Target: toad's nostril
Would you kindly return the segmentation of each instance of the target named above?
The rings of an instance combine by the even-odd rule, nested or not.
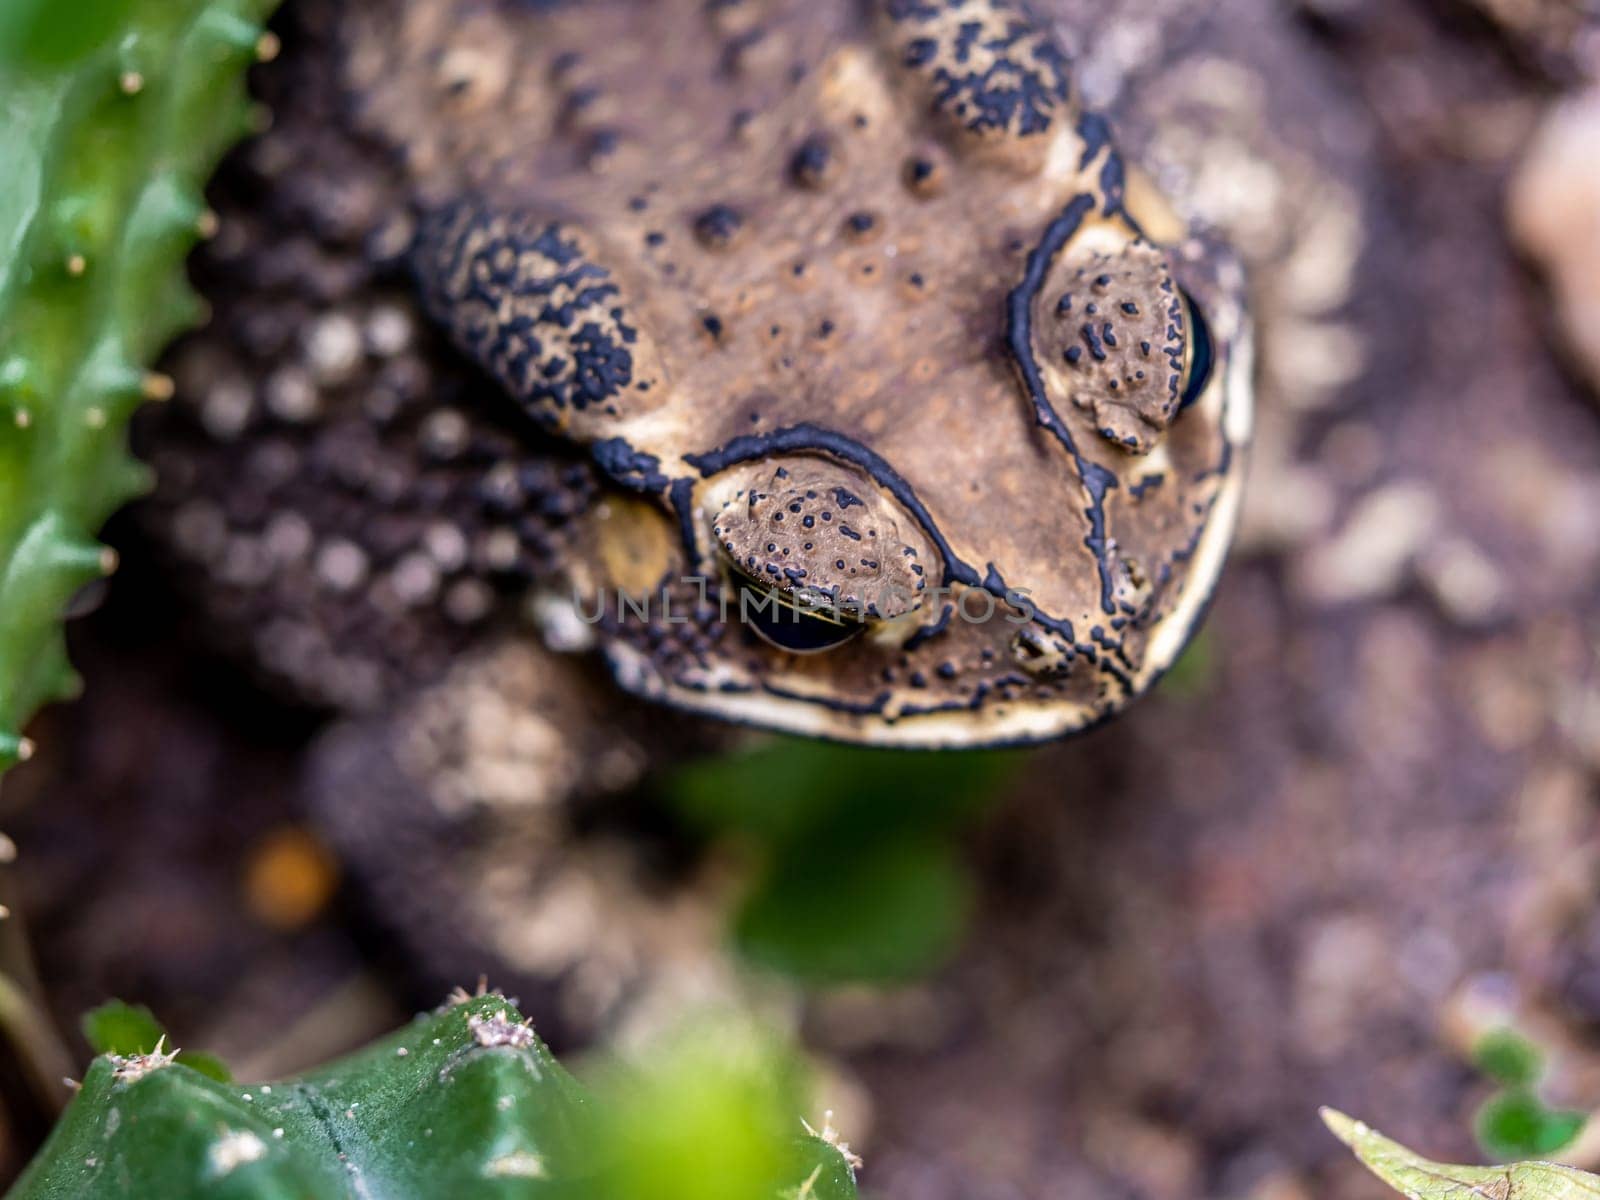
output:
[[[1033,678],[1044,680],[1056,680],[1068,677],[1077,658],[1076,648],[1060,635],[1042,627],[1029,625],[1012,637],[1011,646],[1013,661]]]

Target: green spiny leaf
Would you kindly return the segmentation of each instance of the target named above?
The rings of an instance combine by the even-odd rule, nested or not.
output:
[[[65,64],[90,52],[108,40],[126,19],[130,5],[129,0],[79,0],[73,5],[69,19],[64,19],[58,0],[11,0],[0,7],[0,61],[46,66]]]
[[[0,188],[0,770],[21,759],[29,747],[20,730],[40,704],[72,696],[75,678],[66,666],[60,620],[75,591],[115,566],[94,535],[113,509],[148,484],[148,476],[126,454],[126,422],[137,402],[169,391],[169,383],[142,371],[172,335],[193,322],[200,309],[172,300],[186,294],[183,257],[206,226],[201,191],[218,158],[248,122],[242,73],[262,43],[261,24],[276,0],[10,0],[0,4],[0,94],[6,102],[0,144],[6,184]]]
[[[781,1051],[753,1039],[729,1039],[726,1024],[710,1036],[676,1042],[642,1066],[609,1068],[594,1096],[561,1068],[509,1001],[492,994],[451,1004],[356,1054],[297,1079],[250,1086],[217,1081],[160,1051],[102,1055],[91,1067],[75,1100],[8,1200],[361,1200],[375,1196],[421,1200],[754,1200],[854,1200],[852,1169],[839,1148],[819,1138],[800,1138],[794,1065]],[[98,1009],[89,1022],[98,1041],[141,1046],[160,1028],[147,1012],[123,1004]]]

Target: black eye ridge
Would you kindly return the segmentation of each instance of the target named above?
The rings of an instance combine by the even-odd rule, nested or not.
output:
[[[1210,380],[1215,364],[1215,344],[1208,324],[1199,306],[1187,292],[1182,291],[1192,334],[1192,345],[1188,376],[1178,408],[1179,413],[1192,405],[1204,391]]]
[[[778,648],[796,654],[822,653],[852,640],[864,630],[865,625],[848,619],[836,610],[817,611],[801,607],[742,572],[733,571],[733,578],[740,600],[738,619],[748,624],[762,638]]]

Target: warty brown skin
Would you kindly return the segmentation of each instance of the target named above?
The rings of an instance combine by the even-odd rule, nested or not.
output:
[[[1116,713],[1169,668],[1194,628],[1220,569],[1237,508],[1251,418],[1250,339],[1240,266],[1121,158],[1108,125],[1081,107],[1049,11],[998,2],[539,4],[492,0],[422,0],[318,10],[329,40],[306,64],[307,87],[327,91],[327,121],[299,133],[326,151],[277,170],[282,191],[315,211],[329,188],[355,189],[360,201],[334,289],[365,296],[378,276],[414,334],[412,395],[398,419],[364,422],[382,366],[370,355],[319,393],[318,415],[284,431],[271,409],[253,430],[303,445],[254,508],[303,511],[312,544],[300,564],[230,587],[238,607],[327,642],[329,618],[358,627],[368,606],[424,659],[501,637],[543,637],[565,650],[595,640],[625,688],[676,707],[808,734],[886,745],[957,746],[1040,740],[1086,728]],[[285,671],[255,631],[256,651],[275,672],[343,707],[379,707],[415,674],[400,663],[330,680],[332,663],[363,659],[364,630]],[[792,654],[739,618],[738,579],[784,614],[823,597],[848,602],[832,649]],[[395,468],[388,499],[369,485],[336,505],[319,462],[335,440],[367,442]],[[225,470],[184,448],[180,503],[229,504]],[[245,296],[238,319],[281,323],[288,302]],[[813,522],[789,539],[761,536],[751,517]],[[471,550],[439,570],[448,528]],[[648,620],[615,598],[652,598]],[[413,302],[394,267],[416,279]]]

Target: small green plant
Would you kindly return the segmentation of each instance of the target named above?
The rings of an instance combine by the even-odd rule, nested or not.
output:
[[[1600,1191],[1600,1177],[1549,1162],[1521,1162],[1510,1165],[1482,1167],[1438,1163],[1425,1159],[1360,1122],[1329,1108],[1321,1112],[1327,1126],[1377,1177],[1411,1200],[1466,1200],[1472,1196],[1502,1200],[1592,1200]]]
[[[152,1054],[165,1043],[166,1034],[149,1008],[111,1001],[85,1015],[81,1023],[81,1032],[95,1053],[125,1057]],[[231,1072],[218,1057],[202,1052],[182,1050],[173,1052],[173,1060],[223,1084],[231,1081]]]
[[[734,920],[734,944],[750,960],[809,982],[890,982],[913,978],[937,966],[955,947],[966,925],[973,887],[961,856],[961,837],[1021,758],[1017,752],[919,753],[868,749],[773,738],[744,753],[708,759],[679,770],[666,782],[669,800],[694,826],[744,844],[753,862],[753,880]]]
[[[1506,1160],[1555,1154],[1572,1143],[1582,1131],[1588,1118],[1585,1113],[1551,1108],[1536,1093],[1545,1072],[1544,1054],[1533,1043],[1512,1028],[1498,1027],[1482,1035],[1472,1050],[1476,1067],[1501,1086],[1480,1108],[1473,1123],[1479,1145],[1492,1157]]]
[[[145,1011],[115,1004],[92,1014],[85,1026],[106,1050],[95,1060],[61,1122],[7,1200],[485,1200],[848,1200],[856,1196],[852,1161],[846,1147],[802,1131],[799,1072],[783,1050],[753,1035],[693,1033],[679,1037],[642,1064],[611,1065],[586,1088],[561,1067],[507,999],[493,994],[460,998],[365,1050],[296,1079],[264,1084],[236,1084],[184,1064]]]
[[[243,87],[244,67],[274,47],[261,24],[275,0],[9,0],[0,6],[0,156],[6,182],[0,190],[0,770],[30,752],[21,727],[41,704],[74,695],[78,682],[67,660],[60,622],[72,595],[115,568],[115,556],[94,538],[109,513],[146,487],[146,471],[126,452],[126,423],[139,402],[169,395],[172,383],[146,369],[170,338],[199,322],[205,309],[186,281],[182,264],[189,247],[215,225],[201,191],[220,155],[251,127],[253,117]]]

